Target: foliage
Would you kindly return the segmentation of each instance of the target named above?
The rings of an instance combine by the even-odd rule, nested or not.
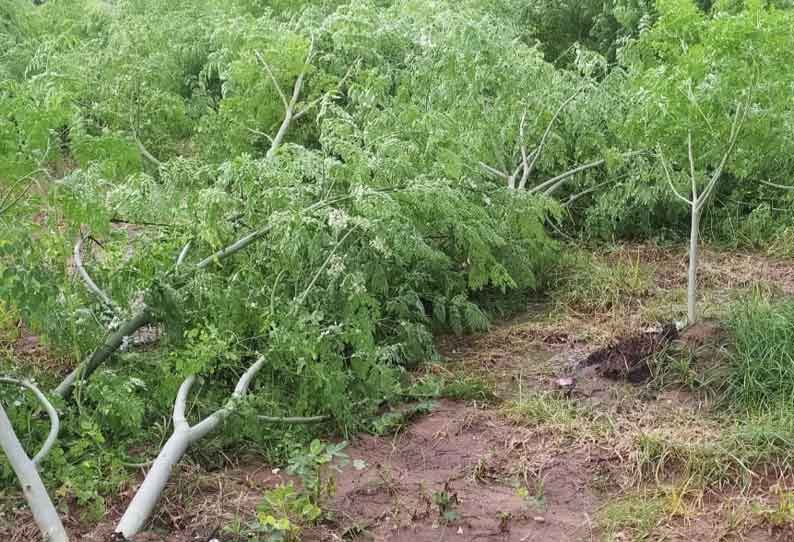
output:
[[[420,416],[427,414],[435,408],[436,404],[430,400],[408,405],[384,413],[372,421],[370,430],[373,434],[381,436],[398,432],[402,428],[408,423]]]
[[[208,448],[251,448],[279,461],[324,430],[390,432],[431,405],[377,415],[399,398],[490,398],[483,382],[429,377],[406,387],[405,371],[436,359],[433,333],[483,331],[490,326],[483,300],[518,298],[558,283],[561,247],[547,232],[547,224],[570,226],[586,237],[673,237],[684,231],[686,210],[676,205],[656,158],[658,149],[670,159],[677,189],[686,191],[687,137],[692,132],[700,177],[715,169],[737,103],[748,98],[751,109],[708,221],[743,244],[785,251],[791,235],[791,194],[750,179],[784,182],[794,171],[792,158],[779,150],[791,147],[794,122],[790,97],[792,50],[792,11],[757,0],[696,5],[691,0],[568,2],[513,0],[327,0],[316,2],[234,0],[194,2],[64,0],[37,6],[20,0],[0,4],[0,307],[17,317],[53,351],[76,362],[88,356],[116,326],[148,304],[155,322],[139,334],[159,336],[159,342],[141,350],[132,340],[63,406],[64,433],[45,474],[66,500],[75,495],[101,513],[102,499],[123,484],[126,453],[158,444],[179,383],[190,374],[200,376],[190,416],[214,412],[256,352],[268,360],[240,409]],[[642,292],[648,281],[639,266],[575,266],[563,280],[568,303],[602,311]],[[511,171],[522,158],[521,137],[536,145],[550,127],[529,187],[594,159],[605,162],[572,177],[555,195],[558,199],[508,189],[481,169],[480,163]],[[529,399],[514,411],[529,422],[575,423],[568,403]],[[42,427],[29,423],[34,404],[28,398],[8,410],[28,447],[44,438]],[[83,266],[115,306],[97,300],[74,274],[73,244],[84,234]],[[329,416],[321,427],[268,427],[254,420],[262,411],[274,416]],[[302,509],[302,496],[284,487],[272,505],[286,515]],[[255,231],[258,241],[227,258],[197,262]],[[309,448],[306,470],[333,451]],[[743,368],[762,383],[768,368]],[[1,390],[4,405],[17,400],[12,390]],[[297,115],[284,108],[294,89]],[[592,303],[593,293],[606,291],[606,302]],[[287,135],[278,147],[273,141],[281,126]],[[555,110],[573,95],[575,99],[554,118]],[[745,394],[766,401],[754,387]],[[768,394],[786,395],[775,383]]]
[[[303,527],[314,523],[322,517],[324,504],[335,494],[335,477],[328,470],[337,469],[346,463],[347,457],[342,451],[346,446],[346,442],[335,444],[325,444],[318,440],[313,440],[307,449],[297,451],[290,460],[287,472],[300,478],[301,482],[301,490],[296,490],[292,482],[281,484],[275,488],[266,492],[262,504],[258,507],[257,524],[254,530],[267,536],[266,540],[279,541],[300,540],[300,534]]]
[[[774,301],[756,294],[734,305],[730,320],[730,327],[735,343],[735,349],[731,361],[731,372],[728,384],[728,396],[737,404],[752,410],[766,410],[789,402],[794,392],[793,376],[794,366],[794,303],[788,300]]]

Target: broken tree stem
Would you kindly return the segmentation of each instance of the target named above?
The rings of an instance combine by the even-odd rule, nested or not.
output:
[[[111,308],[116,312],[116,306],[108,295],[100,288],[96,284],[85,269],[82,260],[82,247],[85,237],[80,235],[74,247],[73,253],[75,266],[79,275],[85,284],[87,289],[93,294],[101,300],[104,305]]]
[[[59,415],[53,405],[34,383],[27,380],[19,380],[8,377],[0,377],[0,382],[18,385],[26,388],[32,392],[44,408],[47,413],[50,420],[50,431],[47,438],[38,452],[32,460],[37,467],[46,457],[57,440],[60,427]]]
[[[4,452],[22,488],[24,496],[33,514],[35,522],[42,534],[43,539],[47,542],[68,542],[69,538],[56,509],[42,481],[37,469],[36,463],[28,457],[17,436],[4,408],[0,404],[0,446]]]
[[[121,324],[119,328],[107,336],[103,344],[87,359],[71,372],[54,390],[54,394],[67,399],[71,394],[76,383],[90,377],[96,369],[121,347],[126,337],[130,337],[139,329],[153,321],[152,313],[148,307],[145,307],[132,317]]]
[[[195,380],[195,376],[187,377],[180,387],[175,400],[173,415],[174,431],[154,461],[142,484],[136,493],[115,530],[126,538],[130,538],[139,532],[151,515],[170,477],[173,470],[190,446],[218,427],[222,421],[236,409],[240,399],[245,396],[252,380],[265,363],[264,357],[260,357],[240,378],[231,397],[224,406],[198,424],[190,426],[185,417],[186,405],[190,390]]]

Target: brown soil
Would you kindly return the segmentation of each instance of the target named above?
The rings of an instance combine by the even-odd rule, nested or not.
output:
[[[666,347],[679,336],[678,330],[675,323],[670,323],[662,327],[659,331],[647,332],[625,338],[618,339],[615,343],[592,353],[583,361],[582,366],[586,367],[597,366],[600,375],[613,380],[626,380],[633,383],[639,383],[647,381],[651,376],[652,370],[648,359]]]

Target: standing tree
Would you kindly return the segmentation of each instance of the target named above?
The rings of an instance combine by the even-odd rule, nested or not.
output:
[[[697,322],[697,277],[699,257],[699,235],[700,221],[704,208],[711,198],[724,170],[726,164],[735,146],[737,137],[743,124],[749,107],[748,103],[743,105],[738,105],[735,114],[727,147],[716,169],[707,180],[705,186],[698,180],[699,175],[696,171],[691,132],[688,136],[688,145],[689,173],[691,185],[690,197],[684,197],[676,188],[662,150],[659,150],[659,156],[668,182],[675,196],[690,206],[690,232],[687,301],[687,320],[690,325]]]
[[[749,0],[738,10],[718,3],[707,14],[692,0],[660,0],[657,4],[659,15],[657,23],[625,51],[623,56],[633,93],[633,103],[623,122],[622,136],[629,141],[642,141],[650,148],[656,148],[658,158],[650,182],[645,178],[645,186],[654,188],[664,201],[655,207],[666,214],[668,221],[684,220],[669,203],[679,199],[689,206],[689,255],[687,313],[689,324],[697,322],[697,279],[701,222],[705,209],[719,198],[720,204],[731,201],[731,193],[740,189],[744,195],[760,189],[757,179],[770,178],[777,171],[794,171],[794,160],[780,151],[781,143],[791,139],[786,127],[794,74],[778,67],[794,60],[790,32],[791,17],[759,0]]]

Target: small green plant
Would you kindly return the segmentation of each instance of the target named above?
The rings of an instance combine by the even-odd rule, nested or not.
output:
[[[399,410],[396,410],[385,413],[374,420],[371,426],[371,432],[376,435],[380,436],[397,432],[405,425],[417,417],[431,412],[435,407],[435,403],[431,401],[425,401],[419,403],[413,404]]]
[[[288,542],[300,540],[300,534],[305,526],[313,524],[324,517],[323,507],[335,492],[335,477],[330,471],[346,463],[349,457],[341,451],[347,446],[346,442],[327,444],[315,439],[308,447],[297,452],[290,458],[287,472],[300,478],[302,487],[300,491],[296,490],[293,483],[281,484],[265,493],[262,504],[258,507],[257,522],[252,529],[255,533],[265,536],[268,541],[277,542],[283,541]]]
[[[544,509],[546,504],[545,495],[545,480],[541,477],[532,477],[535,479],[531,483],[532,487],[530,492],[529,481],[525,484],[520,485],[516,491],[516,494],[521,498],[525,500],[531,505],[539,509]]]
[[[449,485],[445,484],[444,489],[433,493],[432,498],[433,504],[437,507],[440,518],[445,524],[452,523],[458,519],[459,519],[460,515],[456,508],[459,503],[459,501],[456,493],[450,491]]]
[[[338,470],[348,462],[348,457],[343,451],[347,445],[345,441],[335,444],[326,444],[316,439],[311,442],[308,448],[294,455],[290,459],[287,472],[300,478],[303,486],[303,491],[315,506],[322,506],[326,499],[332,497],[335,492],[335,476],[331,473],[331,469]]]
[[[258,523],[253,530],[258,533],[265,536],[266,540],[273,542],[290,542],[300,540],[300,534],[304,526],[314,523],[322,516],[322,510],[312,500],[308,494],[298,493],[291,482],[287,484],[282,484],[273,489],[266,492],[262,504],[258,507],[257,519]]]

